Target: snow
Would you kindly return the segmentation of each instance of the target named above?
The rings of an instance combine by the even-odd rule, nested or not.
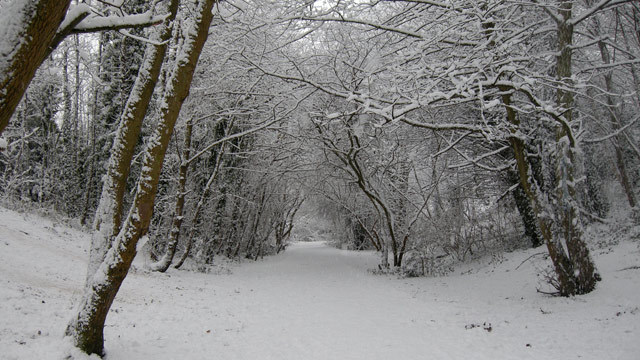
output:
[[[146,260],[137,258],[110,311],[105,330],[107,360],[134,359],[317,359],[555,359],[636,359],[640,350],[640,251],[636,233],[636,243],[627,239],[597,247],[593,256],[604,279],[593,294],[572,298],[554,298],[536,292],[536,275],[547,263],[542,256],[532,256],[543,249],[515,252],[460,267],[449,277],[402,279],[367,272],[379,262],[377,254],[333,249],[320,242],[294,244],[283,254],[260,261],[220,266],[208,274],[172,269],[163,274],[146,271]],[[36,215],[24,215],[0,207],[0,327],[0,359],[59,359],[69,355],[76,359],[86,359],[61,336],[82,292],[90,235]]]
[[[143,247],[147,244],[149,240],[149,236],[148,235],[144,235],[141,239],[139,239],[136,245],[136,251],[139,252],[143,249]]]
[[[494,107],[500,104],[502,102],[498,99],[494,99],[494,100],[489,101],[485,103],[484,104],[484,109],[489,109]]]
[[[7,141],[3,138],[0,138],[0,151],[5,150],[7,149],[8,145]]]
[[[91,7],[87,4],[81,3],[83,4],[75,4],[70,7],[62,23],[60,24],[59,29],[65,29],[71,25],[73,21],[77,19],[81,16],[86,16],[92,12]]]

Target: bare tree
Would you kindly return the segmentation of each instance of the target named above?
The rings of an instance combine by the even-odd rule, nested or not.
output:
[[[575,1],[536,2],[478,1],[459,0],[451,3],[402,1],[349,4],[340,4],[328,9],[311,7],[281,21],[297,21],[301,24],[320,24],[326,29],[340,25],[371,30],[365,33],[386,45],[375,51],[371,61],[364,65],[356,62],[328,47],[317,50],[317,56],[328,60],[312,68],[312,56],[303,64],[293,62],[287,71],[263,65],[258,66],[265,74],[302,83],[349,102],[360,112],[374,116],[379,126],[400,122],[413,126],[436,131],[461,131],[479,135],[489,141],[500,139],[510,141],[514,158],[509,162],[517,168],[519,180],[537,218],[539,227],[554,264],[558,291],[562,296],[591,292],[599,278],[582,237],[581,222],[582,215],[576,188],[581,166],[579,123],[583,118],[575,99],[585,94],[579,75],[593,73],[594,69],[575,69],[576,49],[593,47],[598,41],[575,42],[574,36],[588,19],[599,13],[628,5],[629,1],[601,1],[590,5]],[[428,123],[416,120],[416,111],[469,105],[477,110],[478,117]],[[532,159],[538,156],[551,161],[540,163],[546,182],[533,178]],[[344,81],[344,73],[326,68],[337,66],[353,68],[349,81]],[[610,64],[606,68],[637,63],[636,58],[618,65]],[[502,119],[485,115],[503,112]],[[528,153],[532,149],[543,149],[541,154]],[[323,30],[324,42],[328,40],[329,30]]]

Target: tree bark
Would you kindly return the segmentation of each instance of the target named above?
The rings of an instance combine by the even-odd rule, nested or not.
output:
[[[540,246],[544,243],[541,237],[535,212],[533,210],[531,203],[524,190],[517,171],[509,170],[508,169],[507,178],[510,184],[517,183],[518,185],[513,191],[513,197],[525,230],[525,234],[530,241],[533,248]]]

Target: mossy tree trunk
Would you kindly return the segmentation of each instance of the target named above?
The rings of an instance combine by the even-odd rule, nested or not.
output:
[[[571,127],[573,120],[574,97],[572,75],[572,50],[574,29],[572,20],[573,1],[559,1],[558,10],[562,21],[558,22],[557,39],[557,47],[558,55],[556,61],[557,80],[560,85],[556,91],[558,109],[563,111],[562,117],[564,121],[557,126],[556,137],[555,166],[556,216],[556,221],[560,228],[555,233],[556,237],[547,240],[547,245],[555,267],[558,291],[565,296],[589,293],[594,289],[599,276],[596,272],[586,244],[582,238],[582,234],[576,188],[576,174],[578,162],[577,140],[573,134]]]

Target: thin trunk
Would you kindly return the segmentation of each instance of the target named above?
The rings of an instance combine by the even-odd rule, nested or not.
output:
[[[232,257],[236,259],[239,255],[243,243],[242,242],[249,227],[248,217],[241,215],[249,212],[247,204],[245,202],[245,208],[233,217],[235,219],[239,219],[234,224],[232,233],[230,233],[229,237],[231,241],[235,240],[237,244],[233,253]],[[238,230],[239,228],[243,229],[239,232]],[[238,206],[235,208],[239,210]],[[235,238],[231,238],[232,235]]]
[[[187,174],[189,165],[187,161],[190,157],[191,143],[191,139],[193,123],[191,119],[189,119],[186,124],[184,145],[183,156],[183,160],[179,170],[179,176],[175,207],[172,226],[167,244],[165,253],[159,261],[151,266],[152,270],[164,272],[168,269],[174,257],[179,238],[181,226],[183,221],[183,212],[185,199]]]
[[[191,228],[186,242],[184,251],[177,263],[173,267],[179,269],[187,259],[191,250],[201,212],[204,205],[210,193],[213,184],[217,178],[221,166],[222,158],[226,147],[226,143],[222,143],[216,157],[214,169],[208,180],[197,204],[194,213]]]
[[[81,89],[80,68],[80,51],[79,36],[74,34],[75,52],[75,69],[74,73],[75,77],[75,90],[73,108],[73,114],[72,118],[73,123],[72,140],[72,149],[74,156],[74,163],[78,165],[78,152],[80,137],[80,98]]]
[[[517,171],[508,170],[507,177],[509,184],[517,183],[519,185],[512,190],[512,195],[524,227],[526,236],[531,242],[532,247],[539,247],[544,243],[541,237],[535,212],[534,212],[530,201],[521,183]]]
[[[388,256],[389,258],[388,244],[385,242],[381,242],[382,244],[381,259],[381,263],[379,266],[380,270],[389,269],[389,266],[390,268]]]
[[[613,141],[614,151],[616,158],[616,167],[620,176],[620,182],[625,193],[629,204],[632,209],[636,206],[636,202],[635,195],[627,174],[626,164],[620,144],[623,142],[622,135],[616,135]],[[620,115],[612,95],[614,89],[612,72],[608,72],[604,74],[605,86],[607,93],[607,103],[610,120],[613,127],[613,131],[617,131],[621,128]],[[609,52],[604,42],[600,41],[598,44],[602,60],[606,64],[610,64],[612,60]]]
[[[397,215],[394,216],[395,224],[394,229],[402,238],[397,253],[395,266],[401,267],[404,255],[409,238],[410,230],[410,226],[407,221],[407,209],[409,182],[409,178],[412,168],[407,160],[398,164],[399,168],[399,184],[396,185],[399,198]],[[404,232],[404,236],[400,235]]]
[[[285,219],[279,224],[277,231],[278,235],[277,234],[276,252],[279,253],[284,249],[293,229],[295,217],[302,204],[304,200],[299,201],[296,199],[292,205],[293,207],[288,210],[285,215]]]
[[[245,255],[248,259],[252,257],[251,253],[255,244],[255,240],[257,235],[257,231],[261,220],[262,220],[262,216],[265,206],[266,186],[263,188],[259,203],[259,207],[255,215],[253,224],[250,233],[249,232],[250,239],[247,244],[245,251]]]
[[[240,236],[237,235],[241,226],[244,230],[245,226],[245,217],[240,215],[246,213],[243,208],[241,208],[239,202],[233,202],[233,208],[231,214],[231,219],[235,219],[234,220],[231,227],[224,233],[224,238],[227,243],[227,257],[234,258],[238,256],[241,246],[241,241],[235,241],[235,247],[233,241],[242,238],[244,233]],[[246,207],[246,202],[242,204]],[[233,235],[236,238],[232,238]]]
[[[82,210],[81,224],[85,226],[88,216],[89,218],[90,203],[92,192],[94,189],[94,180],[96,173],[96,166],[95,166],[97,154],[96,153],[96,131],[98,120],[98,110],[99,88],[97,82],[94,77],[92,80],[93,94],[93,104],[91,107],[91,116],[90,135],[90,152],[91,160],[89,170],[89,179],[85,191],[85,199],[83,211]],[[101,35],[98,47],[98,64],[102,63],[103,37]],[[102,68],[99,66],[98,74]]]
[[[64,142],[67,143],[71,140],[71,134],[72,128],[71,124],[72,112],[72,105],[70,89],[69,66],[69,46],[66,46],[63,55],[63,70],[62,68],[64,86],[62,90],[63,96],[63,117],[62,130],[64,138]]]
[[[631,36],[625,30],[623,26],[622,31],[622,36],[624,40],[624,44],[627,51],[629,60],[634,60],[636,59],[632,54],[635,52],[632,48],[632,44],[636,44],[640,45],[640,31],[638,31],[637,25],[640,21],[640,19],[636,18],[636,12],[634,9],[634,16],[634,25],[636,26],[637,38],[633,32]],[[637,68],[636,64],[629,64],[630,73],[631,73],[636,97],[635,95],[636,106],[640,107],[640,76],[635,68]],[[615,10],[616,17],[618,24],[620,21],[620,9]]]
[[[92,189],[92,185],[94,181],[95,173],[95,145],[93,142],[91,145],[91,158],[88,171],[89,175],[87,180],[86,187],[84,195],[83,208],[81,217],[80,222],[81,225],[85,225],[89,213],[91,196]]]

